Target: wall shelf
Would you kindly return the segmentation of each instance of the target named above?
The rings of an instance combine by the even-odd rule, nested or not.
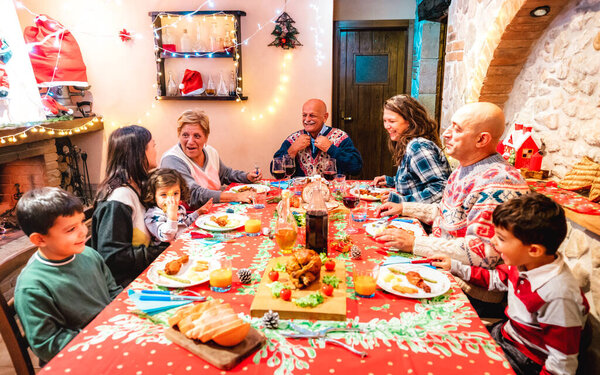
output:
[[[213,11],[159,11],[149,12],[154,28],[155,55],[157,67],[157,99],[164,100],[238,101],[249,99],[243,95],[241,32],[241,17],[246,15],[245,11],[233,10]],[[185,69],[195,70],[201,73],[205,89],[210,76],[224,77],[228,89],[231,93],[235,88],[236,96],[166,96],[169,72],[174,71],[173,77],[182,77]],[[175,49],[182,45],[174,40],[181,40],[175,36],[187,32],[192,48],[198,47],[199,51],[171,51],[170,47],[164,49],[164,30],[168,30],[169,37],[173,39]],[[215,48],[214,40],[217,40],[216,47],[222,49],[215,51],[203,51],[209,49]],[[229,67],[224,59],[231,59],[233,64]],[[216,89],[220,81],[212,79]],[[175,84],[179,85],[179,78],[174,78]],[[223,74],[223,69],[230,73]],[[189,32],[181,29],[187,29],[193,32]],[[189,59],[189,63],[182,62]],[[210,59],[218,59],[211,62]]]
[[[233,58],[232,53],[224,52],[198,52],[192,51],[194,52],[175,52],[176,56],[172,56],[173,52],[162,52],[160,57],[164,59],[179,58]]]
[[[239,98],[236,96],[159,96],[158,99],[163,100],[195,100],[216,101],[235,101]],[[248,100],[248,96],[240,96],[239,99],[242,100]]]

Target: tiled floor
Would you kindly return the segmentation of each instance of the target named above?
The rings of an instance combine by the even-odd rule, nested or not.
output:
[[[3,340],[0,336],[0,375],[15,375],[16,373],[14,369],[10,357]],[[38,361],[36,357],[33,357],[32,361],[34,365],[36,372],[40,372],[39,371]]]

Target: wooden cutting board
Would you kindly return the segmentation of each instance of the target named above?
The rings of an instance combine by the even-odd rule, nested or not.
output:
[[[179,331],[169,327],[165,332],[165,336],[174,343],[181,346],[196,355],[218,368],[224,370],[229,370],[233,368],[249,355],[263,346],[266,341],[265,337],[255,329],[251,327],[247,336],[240,344],[232,347],[223,347],[211,341],[203,343],[189,339]]]
[[[338,287],[334,289],[333,296],[329,297],[325,296],[325,302],[313,308],[307,307],[298,307],[291,301],[286,301],[272,296],[271,289],[268,285],[272,283],[267,274],[279,263],[285,265],[289,257],[281,257],[272,259],[267,266],[251,306],[250,314],[254,317],[261,317],[270,310],[278,312],[281,319],[335,320],[340,321],[346,321],[346,288],[347,290],[345,264],[336,261],[336,266],[334,271],[325,271],[324,266],[321,271],[321,278],[318,282],[314,282],[308,287],[304,289],[292,291],[292,299],[303,297],[321,290],[323,276],[335,274],[340,280]],[[279,281],[287,285],[292,286],[289,276],[286,272],[279,272]]]

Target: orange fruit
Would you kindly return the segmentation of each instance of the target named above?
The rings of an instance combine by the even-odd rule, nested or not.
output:
[[[248,333],[250,328],[250,323],[244,323],[240,325],[235,327],[234,327],[219,334],[213,337],[213,341],[218,344],[222,346],[234,346],[238,344],[244,340]]]

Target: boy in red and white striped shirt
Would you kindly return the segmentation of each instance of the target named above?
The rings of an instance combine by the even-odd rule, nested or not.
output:
[[[509,362],[517,374],[575,374],[581,335],[589,308],[588,304],[575,279],[557,249],[565,237],[567,229],[564,211],[559,205],[541,194],[531,193],[510,200],[498,206],[493,213],[495,232],[492,244],[505,263],[492,270],[463,264],[444,255],[434,256],[440,261],[432,263],[461,278],[492,290],[508,291],[508,305],[505,312],[509,320],[494,325],[490,330],[492,336],[504,351]]]

